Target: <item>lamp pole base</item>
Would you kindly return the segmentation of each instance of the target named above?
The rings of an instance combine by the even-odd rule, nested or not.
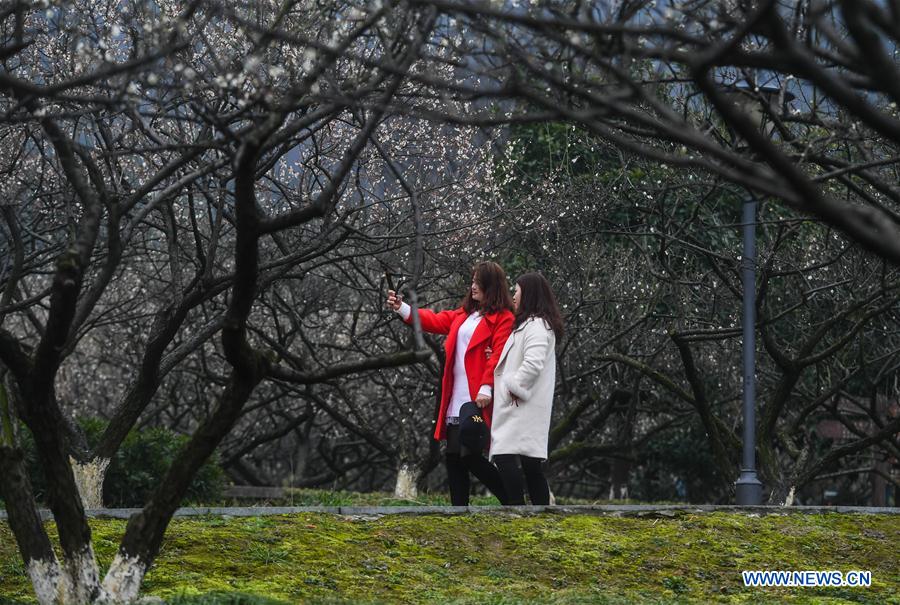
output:
[[[759,480],[755,469],[742,469],[740,477],[735,483],[736,505],[758,505],[762,504],[762,484]]]

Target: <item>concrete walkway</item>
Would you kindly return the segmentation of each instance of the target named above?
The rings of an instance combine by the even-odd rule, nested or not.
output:
[[[446,506],[336,506],[268,507],[212,507],[180,508],[175,512],[175,517],[209,516],[232,517],[245,517],[307,513],[324,513],[357,517],[375,517],[400,514],[409,515],[447,515],[476,514],[516,515],[547,514],[574,515],[621,516],[657,518],[669,518],[689,514],[702,514],[716,512],[740,513],[757,516],[775,514],[823,514],[827,513],[900,515],[900,507],[801,506],[785,507],[763,505],[758,506],[710,505],[558,505],[554,506],[477,506],[460,507]],[[127,519],[141,509],[95,509],[86,511],[89,517]],[[40,513],[43,520],[51,519],[52,515],[49,510],[41,509]],[[7,512],[3,509],[0,513],[0,521],[7,518]]]

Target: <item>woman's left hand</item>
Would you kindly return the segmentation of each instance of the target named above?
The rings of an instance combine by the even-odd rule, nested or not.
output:
[[[480,408],[485,408],[491,404],[491,397],[487,396],[488,395],[479,394],[475,400],[476,405]]]

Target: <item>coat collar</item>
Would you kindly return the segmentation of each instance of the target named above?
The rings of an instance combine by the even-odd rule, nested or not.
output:
[[[517,329],[511,333],[506,342],[502,351],[496,367],[499,368],[503,364],[511,349],[514,343],[516,332],[520,331]]]
[[[498,322],[500,317],[506,311],[494,312],[496,313],[482,314],[480,318],[484,321],[480,321],[473,334],[468,346],[467,350],[477,346],[484,341],[490,338],[493,332],[493,325]],[[468,318],[469,314],[465,313],[464,309],[460,308],[463,312],[461,314],[460,325]]]
[[[513,346],[517,334],[521,333],[526,327],[530,323],[534,321],[536,317],[532,316],[525,319],[518,327],[514,328],[507,340],[498,362],[498,366],[503,363]]]
[[[480,344],[480,343],[490,338],[493,331],[493,326],[497,321],[500,313],[493,313],[489,314],[482,314],[481,317],[482,321],[477,326],[468,345],[468,350]]]
[[[486,314],[481,313],[481,317],[491,324],[495,323],[499,317],[504,311],[497,312]],[[460,310],[461,310],[465,320],[471,313],[466,313],[464,308],[460,306]]]

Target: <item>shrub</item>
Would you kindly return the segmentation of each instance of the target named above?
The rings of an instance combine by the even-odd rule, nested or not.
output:
[[[164,428],[134,429],[129,433],[111,462],[106,474],[104,485],[104,505],[111,507],[142,507],[188,438]],[[226,478],[214,454],[199,470],[184,499],[190,502],[214,501],[221,497]],[[46,491],[46,481],[37,459],[33,440],[27,429],[20,432],[36,498],[41,501]],[[96,445],[107,425],[107,421],[96,418],[82,418],[77,421],[84,430],[90,447]]]
[[[153,428],[141,430],[131,430],[108,468],[104,484],[104,502],[110,507],[136,507],[143,506],[183,445],[188,441],[187,437],[163,428]],[[220,498],[225,482],[225,477],[215,453],[198,471],[185,497],[187,502],[208,502]]]

